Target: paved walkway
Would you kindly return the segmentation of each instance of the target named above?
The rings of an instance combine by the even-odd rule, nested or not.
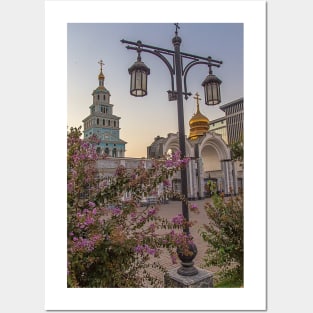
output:
[[[199,210],[199,213],[189,212],[189,220],[197,222],[190,228],[190,232],[194,239],[194,243],[196,244],[198,252],[194,260],[195,266],[200,267],[203,262],[203,258],[206,252],[207,244],[203,240],[200,235],[198,231],[203,225],[208,223],[208,218],[205,211],[204,207],[206,202],[211,202],[210,198],[203,200],[191,201],[191,203],[196,204]],[[182,213],[181,201],[171,201],[167,204],[160,205],[158,215],[166,218],[170,220],[176,215]],[[179,267],[180,265],[180,261],[176,264],[172,264],[171,258],[166,251],[161,257],[160,263],[168,270]],[[162,279],[163,277],[157,270],[151,269],[151,272],[158,277]],[[210,267],[210,271],[214,272],[216,269]]]

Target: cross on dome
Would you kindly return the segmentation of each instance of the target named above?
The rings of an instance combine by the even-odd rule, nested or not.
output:
[[[104,65],[102,58],[99,62],[98,60],[98,64],[100,64],[100,72],[98,76],[99,82],[99,86],[103,86],[101,87],[105,86],[103,84],[105,77],[102,71],[102,68]]]
[[[101,72],[102,70],[102,66],[105,65],[103,62],[102,58],[98,63],[99,65],[100,63],[101,68]]]
[[[199,95],[197,91],[194,97],[192,97],[196,100],[197,108],[197,112],[199,112],[199,100],[202,100]]]

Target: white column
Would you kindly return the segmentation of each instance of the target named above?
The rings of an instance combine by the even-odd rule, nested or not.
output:
[[[231,160],[221,160],[222,169],[224,178],[224,193],[226,194],[230,194],[232,183],[233,178],[232,180],[231,164]]]
[[[193,167],[194,169],[193,162],[195,161],[191,160],[190,161],[187,166],[187,190],[188,198],[193,198],[194,196],[194,182]]]
[[[199,194],[200,198],[204,198],[204,179],[203,166],[201,157],[198,161],[198,171],[199,187]]]

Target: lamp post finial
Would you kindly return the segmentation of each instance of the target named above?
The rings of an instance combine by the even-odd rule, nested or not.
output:
[[[178,33],[178,29],[180,29],[179,24],[178,23],[174,23],[175,27],[176,27],[175,34],[177,37]]]

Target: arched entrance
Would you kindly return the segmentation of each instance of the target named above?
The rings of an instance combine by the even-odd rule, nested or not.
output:
[[[214,183],[218,192],[223,192],[226,194],[230,194],[233,189],[234,191],[234,176],[233,165],[231,161],[230,150],[225,143],[220,135],[212,132],[207,132],[201,139],[199,143],[199,158],[201,159],[200,180],[200,184],[199,188],[203,196],[207,196],[211,194],[211,188],[207,185]]]

